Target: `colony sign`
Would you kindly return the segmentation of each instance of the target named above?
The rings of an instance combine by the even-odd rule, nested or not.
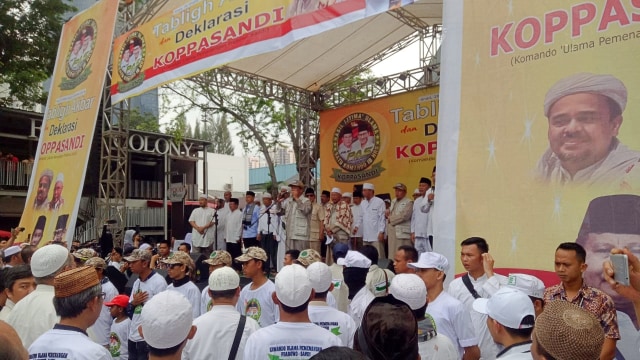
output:
[[[133,134],[129,136],[128,143],[129,149],[133,151],[163,155],[167,154],[172,156],[181,157],[198,157],[197,153],[192,154],[191,149],[193,144],[184,141],[178,144],[175,143],[173,139],[168,139],[160,137],[156,138],[147,135]]]

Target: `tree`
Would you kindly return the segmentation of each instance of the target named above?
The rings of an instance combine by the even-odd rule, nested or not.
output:
[[[193,134],[193,138],[195,139],[199,139],[204,140],[203,135],[200,128],[200,123],[201,122],[197,121],[196,122]]]
[[[219,154],[234,155],[234,148],[228,126],[226,113],[211,120],[211,126],[205,125],[205,129],[202,135],[202,139],[210,142],[213,144],[209,147],[209,151],[215,153]]]
[[[44,105],[47,95],[43,90],[41,83],[53,73],[62,26],[66,20],[64,15],[77,10],[62,0],[1,0],[0,5],[0,83],[8,84],[8,92],[0,94],[0,106],[7,106],[17,100],[25,106],[32,106],[39,103]]]
[[[265,156],[272,182],[277,183],[274,163],[271,154],[286,141],[284,137],[286,125],[284,124],[281,106],[273,101],[248,95],[240,96],[228,91],[224,91],[219,84],[215,70],[163,87],[169,92],[164,98],[164,102],[172,102],[171,97],[180,99],[181,104],[176,106],[172,103],[171,108],[180,109],[184,112],[194,109],[199,109],[201,113],[220,114],[227,114],[229,122],[235,124],[240,128],[237,134],[240,138],[243,148],[249,152],[254,152],[256,149]]]
[[[160,131],[160,127],[158,119],[154,115],[150,113],[143,113],[142,115],[138,109],[132,109],[129,113],[129,129],[159,133]]]

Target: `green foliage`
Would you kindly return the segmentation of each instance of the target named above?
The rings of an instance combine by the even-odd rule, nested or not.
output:
[[[147,113],[141,114],[138,109],[132,109],[129,114],[129,129],[160,133],[160,128],[158,119],[151,113]]]
[[[165,134],[172,136],[177,144],[181,144],[183,140],[187,137],[188,128],[188,124],[184,113],[180,113],[167,125],[165,127]]]
[[[6,106],[16,100],[22,102],[26,106],[45,103],[47,95],[42,89],[41,83],[52,75],[62,26],[66,20],[65,14],[76,10],[68,2],[61,0],[1,0],[0,5],[0,83],[8,84],[8,92],[0,94],[0,106]]]
[[[228,126],[226,113],[218,116],[211,120],[211,125],[206,124],[201,139],[208,141],[212,143],[209,147],[209,151],[215,153],[219,154],[234,155],[234,148]]]

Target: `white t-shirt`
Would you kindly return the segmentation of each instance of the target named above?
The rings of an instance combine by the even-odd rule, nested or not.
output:
[[[153,296],[167,289],[167,284],[164,278],[160,275],[158,273],[152,272],[150,276],[145,281],[141,281],[138,277],[134,283],[129,301],[132,302],[134,294],[141,292],[147,292],[148,296],[147,301],[151,300]],[[130,331],[128,340],[139,342],[143,340],[138,331],[138,327],[142,324],[140,319],[141,313],[144,303],[135,307],[131,322]]]
[[[122,262],[110,261],[108,265],[108,266],[112,266],[119,270],[120,270],[122,266],[124,263]]]
[[[87,333],[90,335],[91,339],[101,345],[108,345],[109,343],[110,330],[112,321],[113,320],[110,313],[109,307],[103,305],[99,316],[95,323],[91,327],[87,329]],[[118,295],[118,291],[112,283],[105,278],[106,282],[102,283],[102,290],[105,294],[105,302],[109,301]]]
[[[125,318],[122,322],[118,322],[114,319],[110,329],[109,350],[113,359],[116,360],[128,360],[128,337],[130,329],[131,320],[129,318]]]
[[[16,304],[12,310],[6,322],[14,328],[18,334],[25,348],[29,348],[32,343],[40,336],[52,328],[60,319],[57,315],[53,304],[54,292],[54,287],[49,285],[39,284],[33,292],[29,294]]]
[[[209,295],[209,287],[205,286],[203,290],[201,291],[200,304],[200,311],[201,315],[204,314],[210,310],[212,306],[212,299]]]
[[[331,307],[326,302],[320,301],[310,301],[308,308],[309,319],[315,324],[329,331],[340,338],[344,346],[348,346],[349,348],[353,348],[353,340],[357,327],[355,322],[349,315]]]
[[[214,219],[214,215],[215,211],[208,207],[203,208],[199,207],[193,210],[190,216],[188,221],[190,222],[194,221],[197,226],[204,226],[210,224]],[[215,237],[215,229],[211,227],[206,230],[204,236],[198,232],[195,228],[192,228],[192,236],[191,240],[194,247],[207,247],[212,244]]]
[[[179,286],[175,287],[173,283],[167,286],[167,291],[175,291],[181,294],[188,299],[192,306],[192,311],[194,319],[201,315],[201,293],[198,287],[197,287],[193,282],[189,281]]]
[[[215,305],[210,311],[195,319],[193,323],[198,329],[193,339],[188,341],[182,353],[182,360],[227,360],[229,356],[237,328],[239,323],[240,315],[235,307],[228,305]],[[256,332],[260,327],[256,321],[249,317],[247,317],[235,360],[242,360],[244,356],[244,349],[249,336]]]
[[[28,350],[30,360],[60,360],[64,359],[83,360],[112,360],[110,352],[104,347],[90,340],[88,336],[79,329],[74,328],[73,330],[66,326],[55,325],[57,327],[46,332],[32,343]]]
[[[272,294],[275,290],[275,285],[271,280],[267,280],[264,284],[257,289],[251,290],[252,283],[247,284],[241,291],[236,307],[238,311],[242,314],[252,318],[258,322],[261,327],[266,327],[275,323],[279,318],[279,311],[278,307],[273,301]]]
[[[360,326],[365,311],[368,306],[375,298],[375,296],[365,286],[357,292],[352,299],[349,308],[348,313],[353,319],[358,327]]]
[[[524,343],[513,345],[509,348],[505,348],[501,354],[496,358],[502,360],[532,360],[531,347],[531,341],[529,341]]]
[[[447,292],[462,302],[469,313],[478,339],[481,353],[481,360],[495,359],[502,347],[495,343],[486,325],[487,315],[479,313],[473,310],[472,306],[474,298],[464,284],[461,278],[457,278],[450,283]],[[478,278],[477,280],[470,276],[469,277],[474,288],[479,295],[483,298],[489,298],[503,286],[507,284],[507,279],[504,275],[495,274],[491,278],[487,278],[486,274]]]
[[[449,338],[456,346],[460,359],[464,352],[464,347],[474,346],[478,344],[474,327],[473,327],[469,313],[461,302],[443,290],[436,299],[430,302],[427,307],[427,313],[435,320],[437,334],[442,334]]]
[[[330,332],[312,323],[301,323],[279,322],[274,325],[262,328],[250,336],[245,347],[244,356],[244,360],[262,360],[266,359],[293,360],[299,360],[308,359],[324,349],[333,346],[343,346],[342,341]]]

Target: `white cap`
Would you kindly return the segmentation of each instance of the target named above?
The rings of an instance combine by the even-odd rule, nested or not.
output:
[[[187,338],[193,322],[193,315],[191,303],[180,293],[176,291],[162,291],[151,298],[144,306],[141,313],[141,326],[144,339],[149,346],[158,349],[167,349],[176,346],[181,343]]]
[[[3,256],[6,257],[12,256],[21,252],[21,249],[19,245],[14,245],[4,249],[4,253]]]
[[[427,294],[426,286],[423,280],[416,274],[398,274],[393,277],[389,290],[391,295],[392,295],[397,299],[406,303],[413,310],[419,309],[426,304]]]
[[[284,266],[282,269],[276,276],[275,281],[275,290],[278,300],[283,304],[290,307],[297,307],[306,303],[310,298],[312,290],[312,286],[306,270],[303,266],[296,264]]]
[[[364,183],[363,186],[363,190],[375,190],[374,185],[370,183]]]
[[[523,292],[529,296],[534,298],[543,299],[545,287],[544,283],[538,278],[534,276],[526,274],[517,273],[513,274],[509,274],[507,286],[517,289]]]
[[[225,266],[226,267],[219,268],[213,271],[209,277],[208,284],[210,290],[215,291],[221,291],[237,289],[239,286],[240,280],[239,276],[233,268]]]
[[[420,255],[418,262],[406,264],[410,267],[416,269],[428,269],[432,268],[437,270],[446,272],[449,268],[449,264],[447,258],[441,254],[434,252],[425,252]]]
[[[32,257],[30,265],[31,265],[32,274],[37,278],[45,277],[53,274],[62,268],[69,258],[69,251],[63,246],[55,244],[47,245],[35,251]]]
[[[342,194],[342,197],[345,197],[352,198],[353,196],[351,192],[346,192]]]
[[[267,198],[271,199],[272,197],[271,193],[265,192],[262,195],[262,199]]]
[[[320,262],[316,262],[309,265],[306,270],[312,287],[317,293],[323,292],[327,291],[330,287],[333,281],[332,274],[330,268],[324,263]]]
[[[487,315],[504,326],[513,329],[519,329],[532,328],[534,324],[526,325],[522,325],[522,320],[529,315],[536,316],[532,302],[526,294],[518,290],[507,287],[503,287],[495,293],[488,299],[482,298],[476,299],[473,303],[473,309],[478,312]]]
[[[418,188],[416,188],[413,193],[415,195],[416,194],[420,194],[420,189]]]
[[[578,93],[588,93],[595,94],[607,97],[614,101],[620,108],[624,112],[627,101],[627,89],[621,80],[611,75],[605,74],[578,73],[562,79],[557,82],[550,88],[545,97],[544,102],[544,112],[545,116],[549,116],[549,111],[555,102],[566,96]]]
[[[140,248],[138,249],[142,250],[146,250],[151,248],[151,245],[147,243],[144,243],[138,247]]]
[[[348,267],[365,268],[370,268],[371,264],[371,260],[364,255],[358,251],[349,250],[344,258],[337,259],[336,264]]]
[[[331,189],[331,192],[334,193],[342,194],[342,192],[340,188],[336,187],[335,187]]]
[[[56,178],[56,182],[64,182],[64,177],[63,173],[58,173],[57,177]]]

